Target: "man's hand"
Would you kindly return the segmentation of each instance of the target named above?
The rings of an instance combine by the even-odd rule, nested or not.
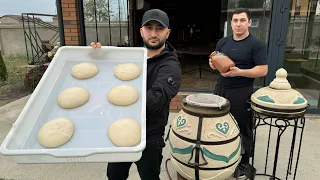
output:
[[[94,43],[96,42],[91,42],[90,46],[95,49],[96,48],[101,48],[101,43],[100,42]]]
[[[266,76],[266,75],[268,71],[268,65],[262,65],[260,66],[255,66],[254,68],[248,69],[240,69],[236,67],[232,67],[229,69],[231,70],[226,73],[221,73],[222,76],[227,77],[232,77],[241,76],[249,78],[255,78],[262,77]]]
[[[225,73],[221,73],[222,76],[225,77],[231,77],[242,76],[243,70],[238,68],[239,67],[231,67],[229,71]]]
[[[216,69],[212,63],[211,59],[209,57],[209,65],[212,69]]]

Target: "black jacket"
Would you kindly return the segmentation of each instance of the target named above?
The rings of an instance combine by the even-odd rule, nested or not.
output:
[[[176,96],[179,90],[181,82],[182,77],[180,63],[177,56],[175,49],[167,42],[165,47],[161,53],[148,59],[147,62],[147,102],[146,113],[147,121],[146,119],[147,142],[158,140],[164,135],[165,127],[167,124],[171,99]]]

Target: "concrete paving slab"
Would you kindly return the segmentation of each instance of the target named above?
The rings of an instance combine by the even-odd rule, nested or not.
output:
[[[0,155],[0,178],[31,180],[82,180],[104,180],[108,178],[105,175],[107,163],[86,163],[64,164],[16,164],[11,158]],[[304,180],[306,179],[311,180],[320,179],[320,173],[318,172],[320,168],[320,140],[320,117],[315,117],[313,118],[307,118],[303,139],[302,147],[298,170],[297,176],[296,180]],[[29,96],[26,97],[1,107],[0,108],[0,143],[2,142],[14,122],[23,108],[29,97]],[[279,154],[279,158],[277,172],[279,172],[280,178],[285,179],[288,158],[290,150],[290,145],[292,137],[292,129],[288,128],[283,134],[280,145],[281,150]],[[255,166],[260,173],[264,170],[263,166],[265,162],[265,157],[266,151],[268,126],[259,128],[257,136],[256,157]],[[169,149],[167,144],[163,151],[164,158],[162,164],[161,180],[169,180],[165,170],[165,161],[169,156]],[[130,170],[129,180],[138,180],[140,178],[135,165],[133,164]],[[269,151],[269,164],[273,163],[274,151]],[[169,162],[169,173],[176,179],[175,172]],[[275,143],[275,136],[277,132],[274,129],[271,138],[271,143]],[[177,113],[170,113],[169,122],[177,115]],[[265,177],[256,177],[257,180],[262,179],[269,179]],[[274,144],[269,146],[274,150]],[[271,173],[271,169],[269,167],[267,172]],[[167,125],[166,132],[169,130]],[[292,179],[291,175],[288,179]],[[232,180],[233,178],[227,179]]]

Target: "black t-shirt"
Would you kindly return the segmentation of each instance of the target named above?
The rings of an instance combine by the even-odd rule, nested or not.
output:
[[[236,67],[243,69],[250,69],[258,65],[267,65],[267,51],[264,42],[259,39],[253,35],[249,34],[245,39],[237,41],[233,39],[233,35],[230,35],[219,40],[216,47],[216,51],[222,52],[234,61]],[[240,76],[238,77],[223,77],[220,73],[217,83],[221,86],[226,88],[241,87],[246,86],[253,85],[254,78],[249,78]]]

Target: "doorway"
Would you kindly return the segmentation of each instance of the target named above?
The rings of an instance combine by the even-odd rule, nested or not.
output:
[[[183,80],[181,86],[180,91],[213,91],[218,76],[217,73],[210,68],[208,62],[208,57],[211,52],[215,50],[216,43],[223,37],[224,23],[225,20],[221,19],[221,1],[216,2],[215,6],[209,5],[210,1],[203,1],[199,3],[195,1],[187,0],[184,1],[180,0],[146,0],[144,3],[144,9],[136,10],[135,15],[135,25],[134,29],[135,33],[135,46],[143,46],[143,42],[141,39],[139,30],[143,13],[148,9],[158,8],[166,12],[169,16],[171,33],[167,41],[174,46],[177,51],[178,56],[181,63],[183,74]]]
[[[228,35],[232,34],[232,30],[230,26],[231,14],[234,9],[238,7],[247,7],[251,12],[253,22],[250,28],[250,32],[258,37],[267,44],[269,31],[271,10],[272,1],[268,0],[223,0],[215,1],[213,7],[210,1],[172,0],[138,0],[143,3],[143,8],[136,10],[134,14],[134,46],[143,46],[139,30],[143,13],[149,9],[157,8],[163,10],[169,15],[171,34],[168,40],[176,49],[182,66],[183,74],[183,78],[180,91],[195,92],[213,92],[218,78],[218,72],[211,69],[208,63],[208,57],[211,52],[214,51],[217,43],[220,39]],[[255,86],[260,87],[264,86],[264,78],[256,79]]]

